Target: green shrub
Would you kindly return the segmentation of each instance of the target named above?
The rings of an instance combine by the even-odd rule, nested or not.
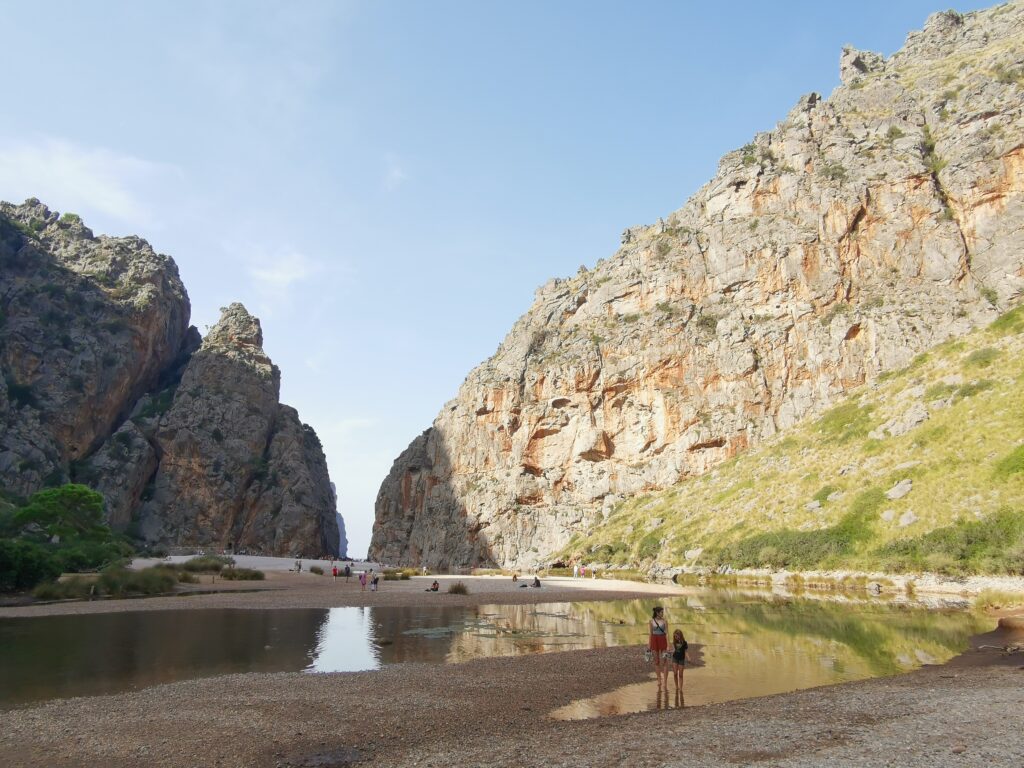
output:
[[[1024,567],[1024,515],[1018,511],[1005,508],[981,520],[963,521],[931,531],[918,537],[893,541],[878,550],[878,555],[889,570],[929,570],[929,563],[942,565],[947,573],[983,573],[988,572],[1021,573]]]
[[[992,589],[985,589],[980,592],[975,601],[975,606],[980,608],[1003,609],[1024,606],[1024,594]]]
[[[861,406],[853,401],[848,401],[837,406],[826,412],[818,421],[819,432],[834,443],[843,444],[853,439],[865,436],[870,430],[871,425],[870,414],[873,406]]]
[[[19,407],[33,407],[37,406],[38,402],[30,385],[22,385],[8,379],[7,384],[8,396],[11,402]]]
[[[173,402],[174,393],[172,389],[167,389],[152,397],[146,405],[138,413],[137,418],[144,419],[163,415],[171,406]]]
[[[35,543],[17,539],[0,539],[0,592],[27,590],[46,580],[54,579],[62,573],[60,564],[50,551]]]
[[[994,473],[997,478],[1001,479],[1005,479],[1011,476],[1024,473],[1024,444],[1016,448],[997,462]]]
[[[468,587],[460,580],[449,585],[447,590],[448,594],[465,595],[469,593]]]
[[[37,600],[45,601],[71,599],[82,599],[92,596],[96,591],[96,581],[78,576],[73,576],[63,580],[41,584],[34,589],[32,593]]]
[[[257,570],[246,568],[226,568],[220,572],[221,579],[232,580],[241,580],[245,581],[260,580],[264,580],[265,576],[264,572]]]
[[[939,382],[929,387],[925,392],[924,397],[926,401],[939,400],[947,399],[957,391],[957,386]]]
[[[663,533],[656,529],[643,537],[638,543],[636,553],[636,560],[641,561],[652,559],[657,555],[661,548],[661,541],[663,537]]]
[[[172,592],[177,582],[176,576],[165,569],[149,568],[138,571],[133,571],[120,568],[112,568],[102,572],[96,583],[99,593],[113,597],[124,597],[142,595],[162,594]]]
[[[1000,355],[999,350],[991,347],[985,347],[971,352],[964,360],[965,367],[978,367],[982,368],[990,366]]]
[[[1024,332],[1024,306],[1020,306],[1003,314],[990,324],[989,329],[1001,335],[1006,335]],[[983,290],[983,295],[988,299]]]
[[[184,569],[191,572],[218,573],[227,566],[234,565],[235,561],[232,557],[215,555],[205,555],[191,558],[182,565]]]
[[[713,334],[717,332],[717,326],[719,319],[717,316],[710,314],[701,314],[695,322],[698,329]]]
[[[826,503],[828,496],[840,490],[838,487],[830,485],[826,485],[820,489],[812,498],[822,504]]]
[[[957,391],[954,399],[958,400],[973,396],[982,392],[993,389],[996,383],[991,380],[987,379],[981,379],[981,380],[969,382],[961,386]]]
[[[821,167],[820,172],[823,177],[828,180],[842,182],[846,180],[847,176],[847,171],[843,165],[837,162],[828,161]]]

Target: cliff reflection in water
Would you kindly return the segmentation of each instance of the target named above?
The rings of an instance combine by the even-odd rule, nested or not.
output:
[[[317,634],[329,611],[322,609],[264,611],[253,610],[203,609],[197,610],[132,612],[9,619],[0,622],[0,707],[59,697],[105,694],[185,679],[251,671],[303,670],[314,654]]]

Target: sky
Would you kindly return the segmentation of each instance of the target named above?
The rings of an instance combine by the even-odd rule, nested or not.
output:
[[[231,301],[242,301],[262,322],[266,351],[282,370],[282,396],[321,437],[354,557],[364,555],[370,541],[375,497],[395,458],[433,419],[473,367],[491,356],[515,320],[529,308],[536,287],[615,253],[622,230],[676,211],[713,174],[720,156],[776,125],[806,92],[830,93],[838,84],[838,59],[844,43],[890,55],[945,0],[862,0],[857,5],[814,2],[608,2],[604,0],[336,0],[146,1],[0,0],[0,69],[5,75],[0,110],[0,199],[15,202],[36,196],[56,211],[78,213],[96,233],[142,236],[176,261],[192,301],[192,323],[203,333]],[[958,0],[956,10],[968,11],[991,4]]]

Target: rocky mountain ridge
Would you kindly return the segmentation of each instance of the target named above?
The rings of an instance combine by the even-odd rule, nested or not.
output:
[[[937,13],[891,57],[846,48],[840,57],[841,84],[827,100],[809,93],[777,127],[722,158],[717,174],[680,209],[651,226],[627,228],[617,254],[572,278],[548,282],[490,359],[475,369],[429,428],[396,461],[378,494],[371,558],[434,567],[485,564],[523,566],[541,562],[607,517],[621,500],[693,477],[821,411],[845,393],[911,361],[915,354],[986,323],[1020,299],[1024,280],[1024,4],[1013,2],[981,13]]]
[[[5,492],[24,496],[46,486],[69,481],[83,482],[104,494],[109,524],[152,544],[226,547],[286,555],[336,553],[339,542],[335,503],[320,442],[311,428],[301,423],[295,410],[279,403],[280,373],[263,351],[260,323],[239,304],[230,305],[204,339],[189,325],[190,303],[172,259],[155,253],[143,239],[96,236],[73,213],[60,216],[35,199],[22,205],[0,204],[0,478]]]

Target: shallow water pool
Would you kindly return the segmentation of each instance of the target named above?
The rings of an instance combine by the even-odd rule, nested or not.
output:
[[[486,656],[502,656],[636,644],[639,658],[652,606],[664,605],[671,629],[684,629],[696,664],[685,673],[685,706],[762,695],[907,671],[927,663],[942,663],[966,648],[972,635],[991,629],[994,623],[977,613],[868,602],[832,602],[767,596],[760,598],[726,592],[695,589],[689,597],[603,602],[573,602],[518,606],[488,605],[472,608],[438,606],[280,610],[202,609],[0,619],[0,707],[10,707],[48,699],[132,690],[167,682],[232,673],[286,671],[331,672],[371,670],[386,664],[409,662],[450,663]],[[591,717],[676,704],[674,693],[665,702],[651,681],[570,705],[553,714],[563,718]]]

